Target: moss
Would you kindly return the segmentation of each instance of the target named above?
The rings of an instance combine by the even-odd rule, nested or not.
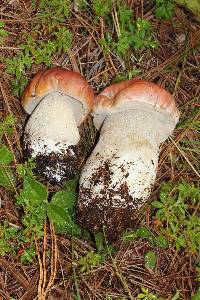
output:
[[[199,22],[200,20],[200,0],[176,0],[176,2],[177,4],[185,6],[185,7],[193,12]]]

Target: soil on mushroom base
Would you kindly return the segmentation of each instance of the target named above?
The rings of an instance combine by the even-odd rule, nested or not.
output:
[[[78,174],[85,159],[85,137],[79,141],[78,145],[72,145],[58,153],[53,151],[48,154],[39,154],[34,158],[36,165],[35,172],[40,175],[44,176],[47,180],[53,184],[59,183],[63,183],[67,180],[72,178]],[[32,152],[30,139],[27,133],[26,135],[26,140],[27,142],[24,148],[24,155],[25,159],[32,157]],[[55,175],[55,174],[59,173],[59,176]]]
[[[111,188],[110,184],[112,180],[112,172],[109,167],[112,161],[106,161],[91,175],[91,183],[95,185],[102,183],[104,187],[99,193],[99,195],[94,195],[91,189],[83,186],[80,187],[79,195],[80,195],[76,216],[77,223],[82,227],[85,228],[94,233],[100,232],[104,228],[106,237],[109,242],[112,242],[118,239],[123,232],[127,229],[132,229],[136,227],[136,221],[137,219],[135,214],[137,210],[136,208],[139,204],[144,202],[144,199],[140,199],[134,198],[129,192],[128,186],[126,182],[122,183],[117,189],[115,187]],[[118,200],[117,206],[113,204],[113,199],[119,198],[123,201]],[[125,172],[124,176],[126,179],[129,174]],[[121,171],[127,169],[121,166]]]
[[[101,200],[101,198],[96,197],[91,204],[90,208],[88,209],[85,207],[79,207],[76,214],[76,221],[81,227],[86,228],[90,231],[94,233],[98,233],[104,229],[107,241],[112,242],[117,240],[122,232],[128,228],[134,228],[136,225],[136,221],[135,210],[128,206],[125,208],[118,208],[110,206],[111,207],[103,207],[99,208],[99,204]],[[89,189],[85,189],[82,192],[88,199],[91,195]]]

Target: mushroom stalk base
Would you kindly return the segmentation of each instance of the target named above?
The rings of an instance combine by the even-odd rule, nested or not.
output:
[[[99,141],[92,154],[86,163],[81,175],[77,215],[77,221],[81,226],[86,228],[95,233],[101,230],[104,225],[106,234],[109,241],[116,240],[125,229],[134,227],[136,218],[135,213],[142,205],[148,197],[155,179],[158,161],[160,138],[156,128],[159,123],[160,116],[152,116],[152,112],[140,112],[133,110],[108,116],[104,122],[101,131]]]

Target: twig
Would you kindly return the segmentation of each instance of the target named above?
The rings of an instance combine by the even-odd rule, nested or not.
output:
[[[43,271],[43,280],[41,290],[42,290],[42,294],[43,296],[45,292],[46,278],[47,274],[46,267],[46,243],[47,239],[46,232],[46,220],[45,218],[44,224],[44,228],[43,233],[44,231],[43,246],[43,253],[42,257]]]
[[[74,283],[76,291],[77,300],[81,300],[81,297],[79,291],[78,283],[76,273],[76,265],[74,261],[74,240],[72,235],[71,241],[72,257],[72,268]]]
[[[47,293],[53,284],[54,280],[56,276],[57,264],[58,254],[57,243],[55,231],[54,226],[51,222],[50,224],[51,236],[52,245],[51,246],[52,250],[51,261],[51,273],[49,281],[45,292]]]
[[[200,174],[198,172],[194,167],[192,164],[181,149],[179,147],[171,137],[169,137],[169,138],[181,154],[185,159],[195,173],[200,179]]]
[[[38,258],[39,268],[40,273],[39,274],[38,292],[38,299],[42,300],[42,292],[43,276],[43,267],[40,255],[40,249],[39,244],[35,233],[34,237],[36,248],[36,253]]]
[[[134,297],[133,297],[126,281],[119,269],[115,262],[115,261],[112,256],[109,248],[108,245],[105,234],[105,231],[103,227],[103,229],[104,237],[106,245],[107,250],[110,257],[112,261],[114,269],[115,269],[116,273],[116,274],[119,278],[123,285],[131,300],[134,300]]]

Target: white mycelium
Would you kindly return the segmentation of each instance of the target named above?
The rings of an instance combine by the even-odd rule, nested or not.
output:
[[[68,150],[69,146],[77,145],[80,139],[79,131],[78,131],[75,114],[74,112],[75,110],[71,103],[72,98],[63,95],[57,92],[55,92],[48,95],[43,99],[35,109],[27,123],[25,130],[25,148],[27,145],[31,152],[31,156],[35,158],[39,155],[47,156],[53,153],[62,155],[68,153],[72,156],[74,155],[73,149],[69,149]],[[63,170],[62,166],[58,160],[57,165],[52,169],[47,166],[44,174],[51,178],[55,178],[58,182],[63,175]]]
[[[113,207],[130,207],[137,210],[145,201],[149,195],[155,179],[158,162],[159,148],[160,143],[166,139],[169,134],[171,134],[174,128],[175,122],[167,113],[156,111],[153,106],[145,103],[139,103],[140,110],[137,103],[135,101],[135,108],[132,103],[132,108],[121,112],[112,112],[106,116],[100,133],[100,137],[98,143],[87,161],[80,178],[80,190],[79,203],[81,207],[90,207],[94,202],[101,209],[106,206]],[[88,195],[85,191],[89,191]]]

